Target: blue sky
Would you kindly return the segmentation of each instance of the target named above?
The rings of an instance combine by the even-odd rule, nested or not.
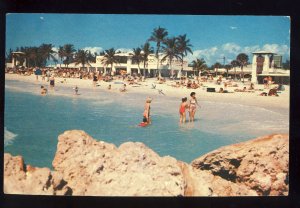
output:
[[[21,46],[38,46],[43,43],[50,43],[56,47],[69,43],[74,44],[76,49],[81,48],[87,49],[98,52],[104,49],[108,49],[112,47],[126,51],[139,46],[144,43],[150,36],[154,28],[160,26],[166,28],[170,37],[179,35],[186,34],[193,46],[194,54],[187,57],[190,61],[196,58],[204,58],[209,65],[218,62],[224,63],[221,58],[225,55],[227,63],[234,59],[238,53],[243,52],[248,54],[251,62],[251,52],[258,50],[268,50],[283,55],[284,60],[289,59],[290,53],[290,18],[283,16],[211,16],[189,15],[124,15],[72,14],[8,14],[6,17],[6,51],[10,48],[14,49]]]

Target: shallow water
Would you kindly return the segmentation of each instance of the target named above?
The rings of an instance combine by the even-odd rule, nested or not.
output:
[[[52,163],[56,150],[58,135],[67,130],[76,129],[84,130],[94,138],[118,145],[127,141],[138,141],[144,143],[162,156],[170,155],[178,159],[189,163],[194,159],[206,153],[222,146],[247,140],[262,135],[274,133],[288,133],[288,115],[275,112],[262,108],[226,103],[201,101],[201,108],[196,113],[196,121],[192,124],[179,125],[178,108],[181,102],[176,99],[161,95],[153,96],[153,101],[151,105],[152,124],[144,128],[136,126],[141,123],[144,103],[146,95],[137,94],[109,93],[101,88],[89,89],[79,89],[80,96],[73,95],[73,89],[66,87],[58,87],[55,92],[50,90],[48,96],[39,96],[39,89],[40,85],[15,81],[5,80],[5,143],[4,150],[15,155],[22,155],[27,164],[42,167],[52,167]]]

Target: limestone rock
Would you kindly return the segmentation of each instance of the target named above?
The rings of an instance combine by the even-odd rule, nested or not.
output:
[[[64,195],[71,194],[70,190],[65,186],[66,184],[58,186],[57,184],[61,184],[63,180],[62,181],[62,177],[58,177],[59,173],[55,173],[55,177],[54,178],[49,168],[36,168],[29,165],[25,166],[22,156],[16,156],[14,157],[7,153],[4,153],[4,193],[9,194],[17,194],[40,195]],[[66,189],[69,191],[64,191]]]
[[[245,185],[244,190],[249,189],[254,190],[259,195],[288,195],[288,170],[289,146],[288,135],[271,135],[269,136],[261,137],[249,141],[220,148],[201,157],[195,160],[191,163],[194,172],[201,175],[202,171],[208,171],[215,177],[217,176],[228,181],[232,182],[240,187]],[[248,193],[252,196],[252,191]]]
[[[184,196],[184,182],[183,175],[180,168],[177,163],[177,160],[171,157],[161,157],[143,144],[138,142],[127,142],[123,144],[118,148],[112,144],[94,140],[88,135],[82,131],[67,131],[63,134],[59,136],[57,150],[53,163],[53,166],[56,171],[61,173],[73,191],[73,195],[118,196]]]
[[[239,196],[288,195],[288,175],[289,141],[287,135],[273,135],[262,137],[237,144],[225,146],[204,155],[195,160],[190,165],[169,156],[161,157],[141,142],[127,142],[118,146],[94,139],[83,131],[73,130],[65,132],[58,137],[57,149],[53,163],[54,171],[44,168],[33,167],[25,164],[21,156],[12,156],[6,153],[4,155],[4,193],[9,194],[69,195],[96,196]]]

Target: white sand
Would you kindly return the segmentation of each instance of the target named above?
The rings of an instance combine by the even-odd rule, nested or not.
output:
[[[167,80],[166,84],[158,84],[155,78],[147,79],[145,82],[140,82],[141,85],[129,85],[125,82],[127,85],[127,93],[131,94],[140,93],[145,94],[145,96],[157,95],[159,94],[158,89],[162,90],[165,95],[171,97],[177,97],[180,104],[182,97],[188,97],[191,92],[196,92],[196,96],[200,105],[202,100],[209,101],[231,103],[265,108],[270,110],[288,113],[289,111],[289,99],[290,93],[289,86],[285,86],[285,91],[281,92],[278,97],[260,96],[259,95],[262,91],[255,91],[254,93],[248,92],[220,93],[216,93],[206,92],[206,88],[202,87],[197,89],[177,88],[171,86],[171,84],[175,84],[175,81]],[[123,93],[118,91],[122,84],[114,84],[114,82],[124,82],[121,80],[114,80],[111,82],[107,82],[101,81],[97,83],[101,85],[94,88],[92,80],[87,80],[75,78],[67,78],[67,83],[60,83],[65,79],[61,78],[55,78],[55,87],[64,86],[75,87],[76,84],[79,88],[79,92],[83,88],[90,89],[95,88],[106,89],[110,83],[112,87],[111,93]],[[15,80],[34,83],[42,85],[49,85],[49,82],[43,81],[40,75],[37,82],[35,75],[25,76],[14,74],[5,74],[5,80]],[[215,87],[217,92],[222,86],[224,89],[224,85],[217,85],[213,83],[205,82],[202,85],[209,87]],[[238,83],[239,87],[227,87],[228,92],[233,92],[235,88],[242,89],[245,85],[248,89],[249,84]],[[263,89],[263,85],[255,85],[255,89]],[[152,89],[152,83],[156,85],[156,89]],[[268,90],[264,90],[264,92],[268,92]]]

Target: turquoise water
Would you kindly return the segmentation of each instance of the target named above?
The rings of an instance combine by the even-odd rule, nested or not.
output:
[[[250,113],[253,107],[230,104],[224,104],[201,101],[202,108],[197,112],[195,124],[178,125],[178,107],[180,103],[177,99],[164,96],[153,96],[153,101],[151,105],[152,125],[144,128],[136,126],[141,121],[145,96],[140,94],[109,93],[99,87],[93,90],[79,89],[80,96],[72,95],[73,91],[71,88],[61,87],[45,96],[39,96],[39,85],[14,81],[5,81],[5,141],[4,150],[14,155],[22,155],[27,164],[42,167],[52,167],[52,163],[56,150],[58,135],[67,130],[76,129],[84,130],[94,138],[118,145],[127,141],[138,141],[144,143],[155,151],[161,156],[170,155],[178,159],[189,163],[194,159],[208,152],[225,145],[247,140],[259,136],[270,133],[288,133],[288,115],[270,111],[262,108],[255,109],[257,114]],[[260,115],[267,112],[269,116],[262,119]],[[274,115],[278,119],[274,122]]]

